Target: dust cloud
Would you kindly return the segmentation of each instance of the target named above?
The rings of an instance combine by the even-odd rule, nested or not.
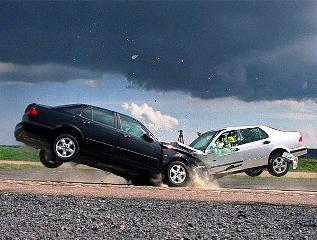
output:
[[[194,187],[202,188],[207,189],[215,189],[219,188],[219,185],[216,179],[215,180],[212,176],[208,177],[202,176],[201,175],[196,173],[194,169],[193,175],[192,173],[191,185]]]

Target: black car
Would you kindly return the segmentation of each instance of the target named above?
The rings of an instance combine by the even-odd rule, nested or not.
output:
[[[171,186],[182,186],[189,182],[193,169],[204,169],[204,164],[188,150],[169,145],[158,141],[148,129],[141,123],[137,120],[129,116],[109,110],[84,104],[77,104],[52,107],[32,103],[26,109],[22,121],[15,127],[15,136],[17,140],[40,150],[40,160],[46,167],[53,168],[58,167],[64,162],[72,161],[108,171],[125,178],[135,184],[146,184],[151,180],[152,184],[158,182],[162,179]]]

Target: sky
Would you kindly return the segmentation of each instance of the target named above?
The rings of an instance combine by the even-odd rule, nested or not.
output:
[[[108,2],[0,2],[0,144],[16,144],[13,134],[15,125],[19,122],[27,105],[33,102],[54,106],[71,103],[87,103],[132,115],[146,124],[161,141],[177,141],[178,129],[184,129],[185,143],[189,143],[196,137],[196,133],[229,126],[252,125],[268,125],[285,130],[300,130],[307,146],[316,148],[317,126],[317,105],[316,101],[317,83],[317,2],[311,1],[166,1],[154,2],[130,1]]]

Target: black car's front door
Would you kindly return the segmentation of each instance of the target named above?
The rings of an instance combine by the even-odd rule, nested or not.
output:
[[[81,122],[82,126],[81,129],[83,133],[84,137],[84,150],[92,155],[101,157],[105,161],[111,161],[113,156],[115,156],[115,151],[117,146],[118,138],[118,132],[116,128],[115,121],[115,117],[114,112],[108,110],[92,107],[90,107],[81,113]]]
[[[123,160],[128,164],[132,164],[136,167],[147,169],[152,168],[158,168],[161,156],[161,146],[159,142],[153,138],[153,142],[145,140],[144,133],[150,135],[150,132],[141,124],[136,120],[130,117],[124,115],[118,114],[119,118],[119,139],[117,147],[118,153]]]

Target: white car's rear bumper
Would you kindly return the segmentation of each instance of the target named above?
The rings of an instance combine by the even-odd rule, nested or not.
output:
[[[307,154],[307,148],[305,147],[299,147],[301,148],[292,149],[290,152],[291,154],[297,157],[299,157]]]

